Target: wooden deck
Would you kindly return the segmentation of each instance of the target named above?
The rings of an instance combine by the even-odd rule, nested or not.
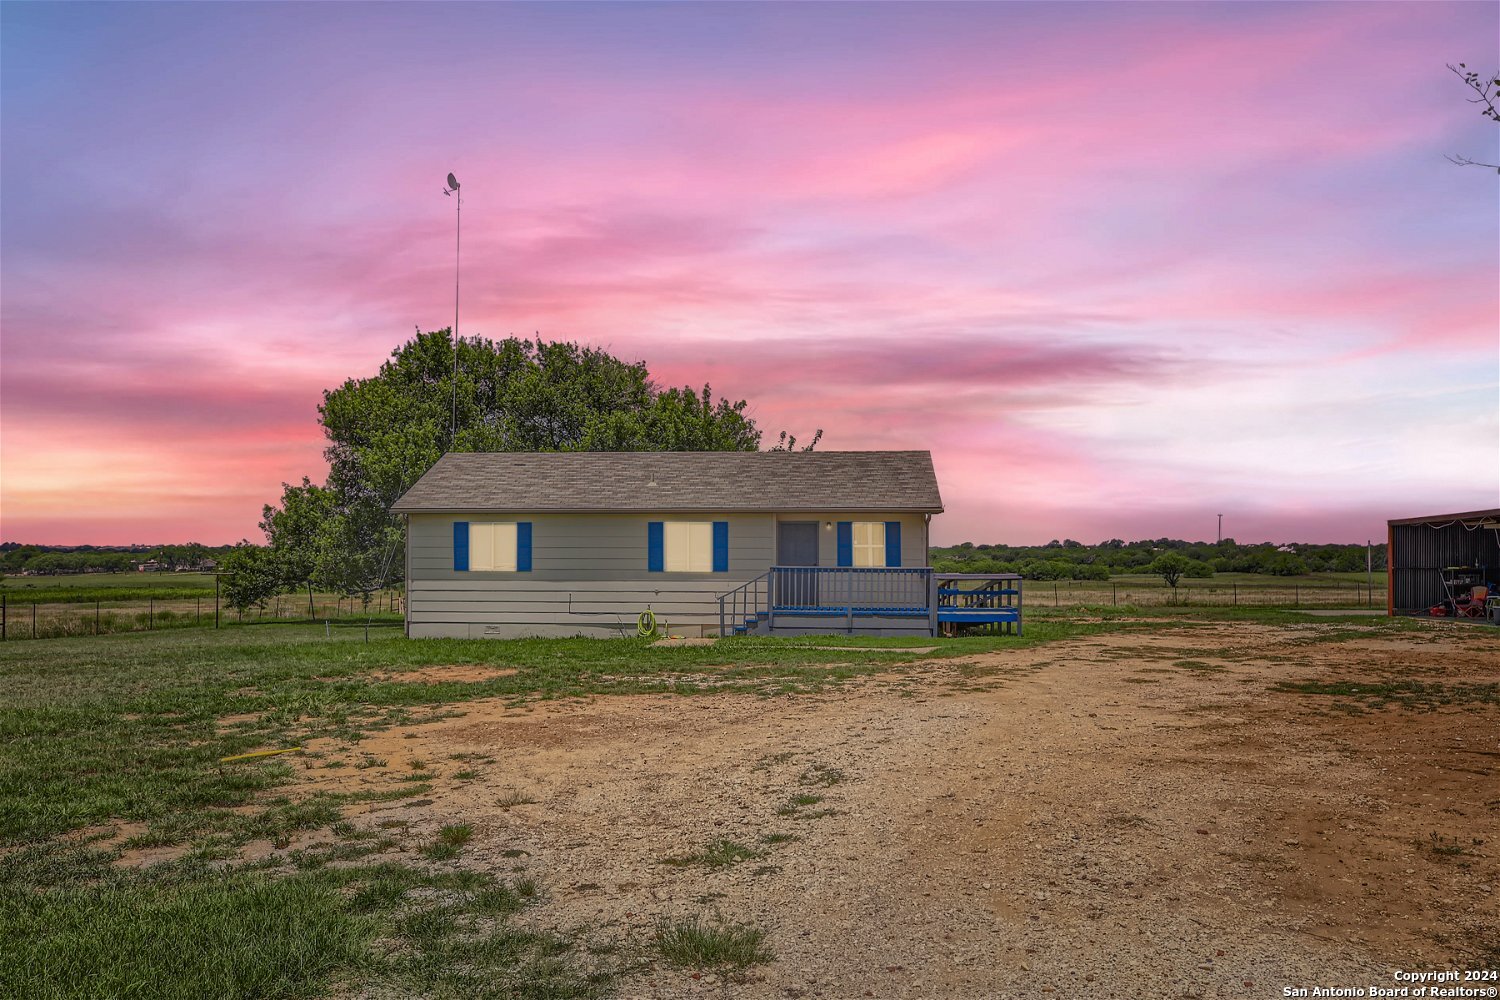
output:
[[[720,597],[720,635],[868,634],[933,636],[986,625],[1004,633],[1021,634],[1022,578],[1015,574],[944,574],[928,568],[777,567]]]

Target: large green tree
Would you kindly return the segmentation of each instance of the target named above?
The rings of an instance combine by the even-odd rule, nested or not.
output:
[[[746,402],[715,398],[710,387],[658,387],[643,363],[625,362],[604,351],[573,343],[511,338],[500,341],[477,337],[458,340],[456,366],[450,330],[421,333],[398,348],[372,378],[352,379],[325,393],[319,412],[328,442],[325,453],[331,470],[326,485],[286,484],[280,505],[266,505],[262,525],[288,588],[310,585],[351,594],[364,594],[401,577],[402,526],[389,507],[447,451],[754,451],[760,446],[761,432],[745,413]],[[783,432],[780,448],[796,446]]]

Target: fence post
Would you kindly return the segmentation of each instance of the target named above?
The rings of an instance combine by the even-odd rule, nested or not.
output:
[[[1112,605],[1118,605],[1117,594],[1117,585],[1111,582],[1112,598]]]
[[[195,625],[201,624],[201,595],[195,599],[196,604],[195,617]]]
[[[31,627],[32,639],[37,639],[37,604],[34,600],[32,606]]]
[[[95,631],[96,637],[100,632],[100,602],[96,600]]]
[[[1236,607],[1238,603],[1237,596],[1237,582],[1232,583],[1233,593],[1233,603]]]
[[[220,589],[221,577],[216,574],[215,579],[214,627],[217,630],[220,626]]]
[[[154,598],[148,598],[148,631],[154,629]]]
[[[1056,581],[1054,581],[1054,605],[1055,607],[1059,606],[1058,585]]]
[[[6,634],[7,628],[7,596],[0,593],[0,641],[4,641],[7,637]]]

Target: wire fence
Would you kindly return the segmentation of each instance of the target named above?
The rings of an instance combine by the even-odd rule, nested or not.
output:
[[[185,628],[212,628],[224,625],[325,622],[346,624],[404,612],[405,594],[398,589],[373,593],[368,601],[327,594],[282,595],[262,607],[241,611],[226,608],[212,597],[54,603],[17,600],[10,595],[0,595],[0,641],[72,637]],[[1062,607],[1088,605],[1155,607],[1180,606],[1283,608],[1384,608],[1386,587],[1351,582],[1281,583],[1182,581],[1174,588],[1160,582],[1133,581],[1025,581],[1027,605]]]
[[[61,602],[21,601],[9,595],[0,595],[0,641],[73,637],[186,628],[211,628],[236,624],[288,624],[316,622],[345,623],[403,612],[405,595],[399,590],[385,590],[370,595],[369,601],[326,594],[280,596],[261,607],[242,611],[228,608],[213,596],[121,601]]]
[[[1160,581],[1026,581],[1026,603],[1046,606],[1101,605],[1290,608],[1345,608],[1374,609],[1386,606],[1386,585],[1339,581],[1284,583],[1280,582],[1256,583],[1237,582],[1217,583],[1211,580],[1180,580],[1175,588]]]

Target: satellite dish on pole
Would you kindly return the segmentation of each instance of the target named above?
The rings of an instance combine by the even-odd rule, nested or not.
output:
[[[449,190],[453,191],[457,191],[460,186],[454,174],[450,172],[447,176],[447,185]]]

